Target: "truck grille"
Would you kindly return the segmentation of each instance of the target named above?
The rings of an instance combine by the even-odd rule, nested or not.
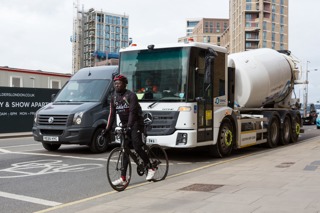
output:
[[[169,135],[174,133],[177,120],[179,113],[180,112],[162,111],[153,111],[147,112],[149,111],[144,111],[144,118],[146,114],[150,114],[152,117],[152,124],[147,127],[147,134],[151,136],[154,135]]]
[[[38,122],[39,125],[44,125],[61,126],[66,126],[67,124],[68,119],[68,115],[39,115]]]

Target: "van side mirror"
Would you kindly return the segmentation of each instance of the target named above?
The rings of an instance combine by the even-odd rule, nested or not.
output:
[[[52,94],[51,97],[51,102],[53,102],[56,96],[56,94]]]

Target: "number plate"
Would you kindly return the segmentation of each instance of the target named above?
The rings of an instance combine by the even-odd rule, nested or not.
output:
[[[156,139],[154,138],[147,138],[147,144],[155,144],[156,143]]]
[[[55,136],[57,137],[53,136],[43,136],[43,140],[46,141],[59,141],[59,137]]]

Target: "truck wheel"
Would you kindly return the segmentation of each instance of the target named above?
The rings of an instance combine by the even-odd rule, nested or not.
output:
[[[92,142],[89,147],[90,147],[90,150],[94,153],[101,153],[106,151],[108,146],[109,142],[108,138],[101,136],[101,131],[102,133],[103,128],[98,128],[95,132],[92,139]]]
[[[59,149],[61,145],[62,144],[54,144],[46,143],[42,143],[43,146],[46,150],[51,151],[55,151]]]
[[[276,147],[278,145],[280,137],[280,123],[278,117],[274,115],[272,115],[271,118],[271,120],[269,121],[267,129],[268,129],[267,136],[267,146],[270,148]]]
[[[292,128],[291,141],[293,143],[297,142],[300,134],[301,123],[301,119],[299,114],[298,114],[296,115],[295,116],[293,122]]]
[[[234,132],[234,128],[230,119],[226,118],[222,121],[219,131],[219,134],[217,140],[217,144],[212,146],[210,146],[209,151],[212,156],[221,158],[230,155],[233,149],[235,139]]]
[[[287,115],[286,115],[283,122],[281,131],[280,135],[281,139],[280,142],[283,146],[284,145],[288,144],[291,140],[291,131],[292,127],[290,117]]]

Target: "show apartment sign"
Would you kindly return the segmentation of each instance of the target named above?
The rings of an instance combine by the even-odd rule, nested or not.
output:
[[[51,98],[52,94],[58,93],[58,89],[27,88],[4,87],[0,87],[0,133],[25,132],[32,131],[33,121],[35,113],[38,109],[42,107],[51,102]]]

